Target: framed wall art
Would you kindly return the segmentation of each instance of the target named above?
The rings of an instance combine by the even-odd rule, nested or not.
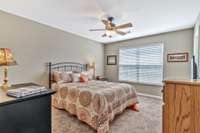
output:
[[[107,65],[116,65],[117,63],[117,56],[115,55],[110,55],[108,56],[107,57]]]
[[[190,53],[185,52],[183,53],[176,53],[168,54],[167,57],[167,61],[170,62],[188,62],[189,54]]]

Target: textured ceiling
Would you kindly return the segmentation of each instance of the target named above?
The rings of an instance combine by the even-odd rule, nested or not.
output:
[[[200,11],[200,0],[0,0],[0,10],[10,13],[44,24],[78,35],[103,43],[107,43],[129,39],[149,35],[192,27],[193,26]],[[101,36],[104,32],[101,31],[97,32],[90,32],[89,29],[94,28],[101,28],[105,26],[100,22],[101,18],[107,15],[115,16],[114,22],[118,24],[129,22],[133,22],[134,26],[131,30],[131,33],[124,36],[115,36],[112,38],[102,38]]]

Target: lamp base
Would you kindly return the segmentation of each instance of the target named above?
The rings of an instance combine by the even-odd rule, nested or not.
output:
[[[7,91],[9,89],[10,85],[8,83],[4,83],[1,87],[1,88],[3,91]]]
[[[8,67],[6,65],[4,68],[4,82],[2,86],[0,87],[5,91],[7,91],[10,86],[9,87],[8,78]]]

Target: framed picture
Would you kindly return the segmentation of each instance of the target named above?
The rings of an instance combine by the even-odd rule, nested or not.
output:
[[[188,62],[189,55],[186,51],[185,53],[176,53],[168,54],[167,57],[167,61],[170,62]]]
[[[107,57],[107,65],[116,65],[117,63],[117,56],[115,55],[110,55],[108,56]]]

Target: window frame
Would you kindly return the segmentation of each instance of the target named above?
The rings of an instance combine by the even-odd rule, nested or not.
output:
[[[121,82],[132,83],[130,84],[134,83],[132,84],[146,85],[157,86],[161,86],[161,88],[164,84],[162,82],[160,83],[153,83],[143,82],[133,81],[121,80],[119,79],[119,75],[120,63],[119,65],[120,61],[120,49],[136,48],[138,48],[148,46],[158,45],[162,45],[163,53],[162,52],[163,56],[163,61],[162,74],[163,78],[162,76],[162,80],[164,80],[164,74],[165,76],[164,69],[165,59],[164,54],[165,56],[165,50],[164,52],[165,47],[164,42],[156,42],[154,43],[149,43],[139,44],[132,46],[134,45],[130,46],[132,45],[126,46],[122,46],[118,48],[118,57],[117,68],[118,66],[117,71],[118,81]]]

